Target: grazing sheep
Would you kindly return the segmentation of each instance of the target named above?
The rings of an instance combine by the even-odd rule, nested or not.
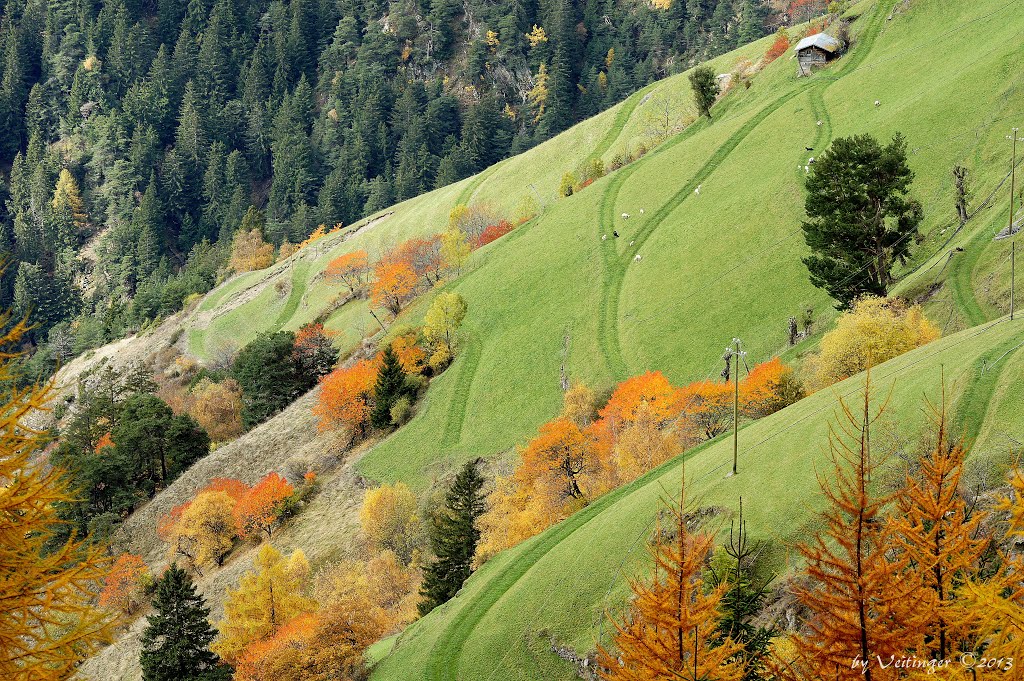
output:
[[[613,230],[613,236],[616,238],[620,237],[619,236],[619,232],[618,234],[617,230]]]
[[[645,212],[643,208],[640,208],[639,211],[639,212],[642,216]]]
[[[806,166],[805,164],[804,169],[805,173],[809,173],[809,166]]]
[[[815,159],[814,157],[810,157],[808,163],[808,165],[812,165],[815,163]]]
[[[602,235],[601,240],[604,241],[607,239],[607,234],[603,234],[605,235]]]
[[[632,240],[629,245],[632,246],[635,244],[635,240]]]
[[[879,107],[880,106],[880,102],[879,100],[875,100],[874,105],[875,107]]]
[[[694,191],[695,195],[699,195],[701,191],[702,186],[703,185],[699,184]]]
[[[634,258],[634,261],[637,262],[641,261],[641,259],[642,259],[640,254],[636,254]]]
[[[621,217],[624,221],[625,220],[629,219],[630,215],[627,213],[622,213]]]
[[[817,125],[818,127],[822,126],[823,122],[820,120],[817,121]]]

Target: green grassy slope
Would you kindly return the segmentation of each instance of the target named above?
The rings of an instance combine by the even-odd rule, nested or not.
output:
[[[859,375],[741,430],[740,475],[730,478],[731,440],[725,437],[688,452],[638,480],[602,498],[552,529],[495,558],[474,575],[456,599],[410,627],[375,671],[374,679],[571,679],[575,672],[548,650],[552,640],[584,652],[608,640],[601,613],[620,606],[626,589],[624,576],[635,572],[643,559],[643,546],[650,534],[660,498],[677,492],[684,465],[691,503],[723,510],[717,519],[727,531],[729,515],[742,495],[751,535],[773,540],[778,564],[787,560],[782,548],[804,537],[821,505],[814,471],[827,463],[824,453],[828,422],[835,416],[839,399],[857,400],[865,378]],[[938,396],[944,378],[956,408],[976,390],[979,379],[973,365],[994,350],[1019,345],[1024,336],[1024,319],[1010,323],[1005,318],[946,338],[875,368],[872,377],[877,403],[889,396],[888,413],[877,430],[875,442],[885,442],[892,427],[903,437],[912,437],[925,423],[923,396]],[[1024,354],[1011,353],[1002,358],[1000,391],[1012,391],[1012,380],[1024,371]],[[989,427],[1004,415],[990,414],[983,427]],[[1013,409],[1019,412],[1021,401],[1017,396]]]

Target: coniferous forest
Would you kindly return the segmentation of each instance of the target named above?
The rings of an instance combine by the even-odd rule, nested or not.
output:
[[[276,245],[300,242],[320,225],[347,224],[399,201],[469,176],[612,105],[640,86],[767,33],[774,18],[763,0],[690,0],[659,6],[602,0],[507,3],[443,0],[354,1],[116,0],[111,2],[12,0],[3,4],[0,32],[0,162],[4,175],[0,248],[8,257],[0,284],[0,307],[31,319],[26,341],[35,351],[27,375],[46,375],[61,362],[179,309],[187,296],[211,289],[227,260],[230,241],[250,207],[258,209],[266,238]]]

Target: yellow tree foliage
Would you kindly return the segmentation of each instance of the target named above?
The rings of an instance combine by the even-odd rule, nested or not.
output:
[[[835,329],[822,336],[819,353],[810,364],[809,372],[815,379],[816,387],[826,386],[865,370],[870,365],[877,365],[939,338],[940,330],[924,316],[919,306],[908,306],[904,300],[866,297],[857,301],[851,310],[840,315]]]
[[[321,604],[321,610],[355,606],[358,611],[370,614],[370,619],[381,626],[376,637],[390,633],[415,620],[418,614],[416,606],[420,599],[419,591],[422,578],[421,572],[417,567],[405,565],[390,549],[375,554],[369,561],[344,560],[334,565],[318,577],[315,595],[317,602]]]
[[[52,208],[56,210],[66,207],[70,212],[77,229],[82,230],[88,226],[88,218],[77,182],[67,168],[62,168],[59,174],[51,204]]]
[[[286,259],[300,250],[300,244],[294,244],[286,240],[284,240],[279,248],[277,260],[279,262]]]
[[[531,48],[535,48],[542,43],[548,42],[547,34],[543,28],[535,24],[534,24],[530,32],[525,35],[529,43]]]
[[[229,266],[233,270],[238,273],[264,269],[274,263],[274,246],[264,242],[262,234],[258,229],[248,230],[240,230],[235,234],[232,244]]]
[[[303,552],[297,549],[287,560],[271,544],[263,544],[254,562],[254,572],[247,572],[241,577],[238,589],[228,590],[224,618],[218,625],[220,636],[211,648],[226,660],[233,663],[250,643],[270,638],[284,624],[300,615],[315,611],[315,603],[304,594],[310,567]]]
[[[50,397],[50,387],[19,388],[11,364],[16,355],[0,351],[0,385],[5,386],[0,423],[0,586],[0,678],[42,681],[67,677],[78,663],[110,639],[112,626],[106,613],[93,607],[92,598],[102,586],[110,565],[101,547],[73,538],[53,546],[52,542],[61,523],[56,511],[58,505],[71,499],[62,470],[36,465],[32,455],[45,445],[42,434],[26,425],[25,421],[45,409]],[[0,348],[16,347],[26,328],[19,323],[0,337]],[[10,315],[0,315],[0,326],[8,327]]]
[[[563,396],[563,406],[561,415],[577,424],[581,429],[591,425],[596,417],[596,395],[592,389],[580,382],[572,384]]]
[[[207,378],[202,378],[191,390],[194,399],[189,408],[190,413],[209,435],[214,442],[225,442],[241,435],[244,430],[241,416],[242,404],[240,385],[232,377],[216,383]]]
[[[538,71],[534,79],[534,85],[528,94],[528,102],[534,113],[533,123],[539,122],[546,110],[546,103],[548,98],[549,92],[548,84],[549,76],[546,63],[542,62],[539,66]]]
[[[441,237],[441,254],[444,261],[449,268],[456,270],[457,273],[461,273],[461,269],[470,255],[471,249],[466,233],[457,227],[446,230]]]
[[[481,535],[473,562],[478,567],[499,552],[512,547],[537,534],[558,521],[557,509],[552,509],[539,498],[532,487],[523,485],[511,476],[496,476],[494,483],[494,489],[488,496],[487,511],[477,520]]]
[[[467,310],[467,305],[463,297],[457,293],[439,293],[426,313],[424,320],[423,334],[426,339],[433,347],[447,352],[449,356],[453,356],[456,344],[456,335],[465,317]]]
[[[970,648],[978,613],[977,609],[966,606],[958,593],[965,580],[975,574],[988,545],[988,540],[978,536],[978,527],[987,514],[983,510],[969,509],[959,491],[965,453],[961,444],[949,442],[944,401],[939,409],[933,409],[936,429],[936,441],[931,452],[919,460],[920,470],[914,475],[907,474],[905,488],[897,499],[898,512],[891,516],[892,534],[910,559],[907,579],[917,580],[924,589],[918,606],[929,613],[918,655],[925,658],[946,659],[955,651]]]
[[[881,513],[892,497],[873,492],[870,482],[884,465],[888,453],[871,450],[871,425],[885,413],[884,404],[872,418],[869,380],[864,387],[862,413],[858,415],[841,400],[841,420],[829,428],[830,470],[817,476],[827,506],[822,515],[825,530],[798,549],[805,558],[808,581],[793,589],[799,603],[809,614],[806,634],[790,636],[795,659],[777,661],[780,679],[815,680],[826,678],[845,681],[899,678],[899,669],[882,669],[873,661],[902,656],[922,639],[927,613],[917,606],[924,593],[920,583],[904,578],[909,562],[907,555],[889,556],[895,541]],[[854,664],[856,660],[867,661],[867,668]]]
[[[623,482],[634,479],[680,453],[683,448],[678,438],[668,431],[660,427],[655,417],[650,414],[650,408],[644,403],[638,411],[635,418],[622,429],[618,436],[615,446],[615,456],[619,479]]]
[[[359,516],[362,529],[367,540],[378,551],[384,550],[391,551],[406,563],[410,561],[414,552],[420,544],[423,533],[422,523],[418,515],[418,502],[416,496],[404,482],[398,482],[393,485],[385,484],[366,491]]]
[[[195,499],[184,508],[179,519],[171,532],[171,553],[186,557],[198,572],[211,563],[222,564],[224,558],[231,549],[236,535],[234,512],[236,501],[226,491],[203,491],[198,494]]]
[[[664,532],[659,521],[654,544],[649,550],[653,560],[652,576],[646,580],[634,579],[630,584],[634,596],[624,621],[614,621],[616,652],[599,646],[599,674],[606,681],[652,681],[656,679],[714,679],[718,681],[740,681],[743,677],[743,667],[738,655],[742,647],[727,637],[719,639],[720,603],[727,587],[724,583],[713,589],[706,588],[701,572],[713,547],[713,535],[705,533],[694,534],[687,527],[684,493],[678,504],[669,507],[672,525],[671,532]]]

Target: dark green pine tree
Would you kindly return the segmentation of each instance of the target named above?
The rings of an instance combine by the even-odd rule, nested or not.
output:
[[[472,562],[480,536],[477,520],[485,510],[485,497],[482,490],[485,481],[478,469],[478,460],[467,463],[460,471],[446,494],[445,505],[433,516],[430,531],[430,541],[436,560],[425,568],[421,594],[425,599],[418,604],[419,613],[424,616],[433,609],[453,598],[471,574]]]
[[[156,612],[147,618],[148,625],[142,637],[142,651],[140,659],[144,681],[230,681],[234,669],[207,648],[217,634],[208,621],[209,611],[186,571],[172,565],[157,582],[153,606]]]
[[[389,344],[382,354],[382,363],[378,371],[377,378],[374,390],[375,405],[371,415],[371,422],[374,427],[383,429],[388,427],[392,424],[391,413],[392,407],[400,398],[406,394],[405,373],[397,356]]]

